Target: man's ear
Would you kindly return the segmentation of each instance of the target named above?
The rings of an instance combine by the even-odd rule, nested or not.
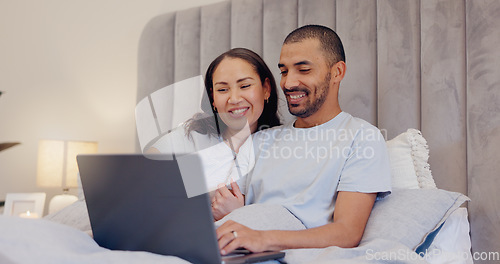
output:
[[[346,69],[346,65],[344,61],[340,61],[336,63],[331,67],[331,72],[332,80],[334,83],[338,83],[345,77]]]

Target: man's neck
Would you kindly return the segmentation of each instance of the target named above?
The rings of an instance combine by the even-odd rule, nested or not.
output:
[[[294,127],[299,128],[309,128],[323,124],[331,120],[343,111],[339,108],[341,107],[337,107],[332,111],[331,111],[327,114],[323,114],[318,112],[308,117],[304,118],[302,118],[298,117],[294,124]]]

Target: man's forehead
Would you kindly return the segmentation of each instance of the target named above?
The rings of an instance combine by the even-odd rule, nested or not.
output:
[[[319,40],[315,39],[305,39],[299,42],[287,43],[282,46],[280,57],[280,64],[293,64],[301,62],[305,62],[314,63],[319,60],[323,60],[323,55],[320,49],[320,45]]]

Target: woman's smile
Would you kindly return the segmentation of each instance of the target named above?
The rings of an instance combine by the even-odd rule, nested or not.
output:
[[[231,117],[235,118],[239,118],[244,116],[248,111],[251,108],[249,107],[242,107],[238,108],[235,108],[231,109],[228,111],[231,115]]]

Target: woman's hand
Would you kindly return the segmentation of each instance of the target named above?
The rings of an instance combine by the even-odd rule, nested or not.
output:
[[[259,231],[251,229],[245,226],[231,220],[228,220],[216,230],[219,247],[221,250],[221,255],[225,255],[239,248],[244,248],[252,252],[262,252],[269,249],[267,243],[266,232],[270,231]]]
[[[234,210],[243,206],[244,206],[244,197],[237,183],[233,181],[231,181],[232,190],[230,190],[223,184],[219,185],[219,189],[216,190],[214,196],[212,200],[212,211],[214,218],[216,221],[221,219],[228,214]]]

